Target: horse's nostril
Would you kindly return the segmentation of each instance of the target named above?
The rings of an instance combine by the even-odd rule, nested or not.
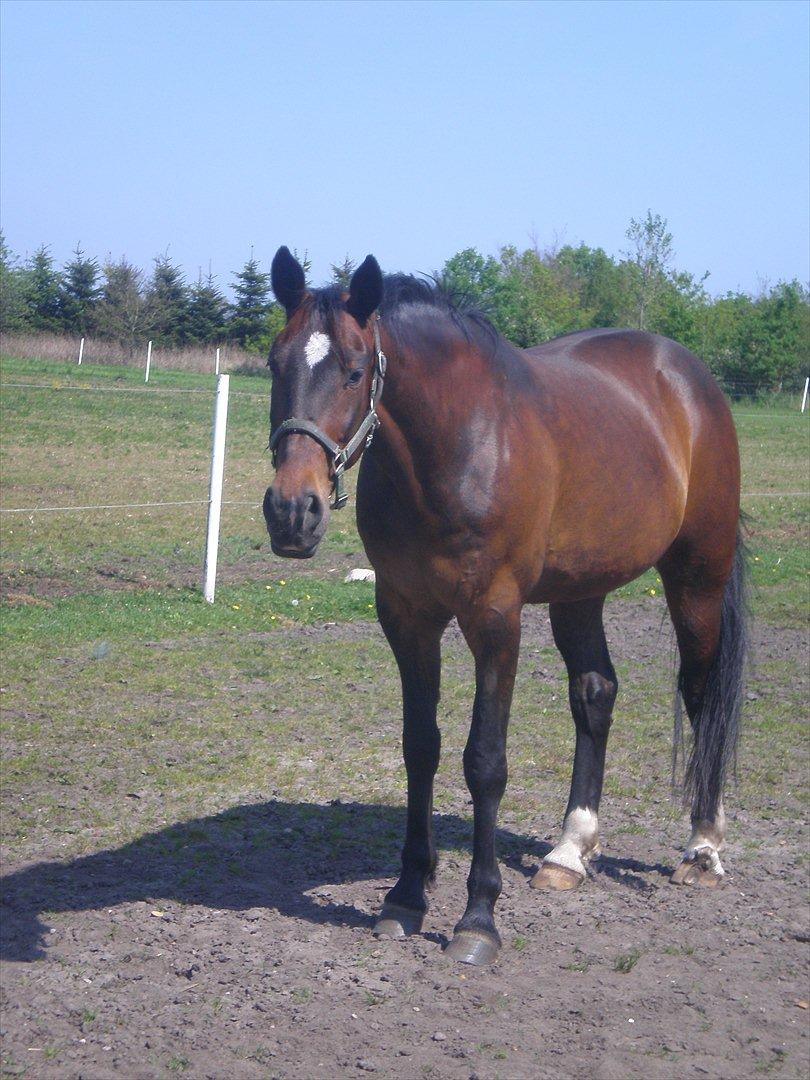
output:
[[[314,528],[318,525],[323,517],[324,510],[322,501],[316,493],[312,492],[305,496],[303,507],[303,522],[305,527]]]

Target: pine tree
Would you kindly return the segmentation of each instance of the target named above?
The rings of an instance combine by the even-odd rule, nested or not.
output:
[[[189,292],[180,269],[165,254],[154,259],[154,270],[146,292],[146,300],[154,337],[162,345],[182,345],[188,338],[188,318]]]
[[[68,331],[84,335],[92,327],[94,312],[102,293],[102,289],[99,283],[100,268],[96,259],[86,257],[78,243],[72,260],[65,265],[60,300],[63,327]]]
[[[4,235],[0,231],[0,330],[6,332],[26,329],[26,314],[24,290],[25,272],[19,267],[6,242]]]
[[[225,336],[229,305],[221,291],[216,285],[214,277],[210,272],[204,280],[201,275],[190,291],[188,306],[187,333],[188,341],[196,343],[208,343],[222,340]]]
[[[355,263],[347,254],[341,264],[331,264],[332,277],[330,283],[344,290],[348,290],[353,272],[355,268]]]
[[[42,245],[35,253],[26,268],[24,282],[24,299],[28,323],[34,329],[46,331],[58,331],[61,327],[61,308],[60,303],[61,275],[55,268],[47,246]]]
[[[270,308],[270,276],[260,271],[258,262],[252,255],[243,268],[236,276],[236,283],[234,289],[236,300],[229,326],[229,335],[245,347],[260,348],[259,340],[266,327],[266,321]]]

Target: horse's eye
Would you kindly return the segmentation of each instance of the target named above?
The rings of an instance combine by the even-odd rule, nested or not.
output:
[[[364,372],[360,369],[355,369],[350,374],[346,382],[346,386],[356,386],[362,379]]]

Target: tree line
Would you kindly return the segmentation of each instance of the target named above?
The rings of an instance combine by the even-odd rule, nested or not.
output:
[[[445,290],[482,310],[507,338],[523,348],[571,331],[593,327],[632,326],[669,336],[701,356],[730,389],[741,394],[798,387],[810,367],[810,292],[796,279],[762,287],[757,295],[736,291],[712,297],[705,286],[709,275],[697,277],[674,267],[673,241],[664,218],[649,211],[643,219],[632,219],[626,234],[628,249],[615,258],[600,248],[567,244],[547,250],[506,246],[494,257],[469,247],[452,256],[433,276]],[[251,351],[265,353],[284,322],[284,313],[272,297],[270,279],[253,254],[233,277],[231,301],[210,273],[190,283],[167,254],[155,258],[149,275],[125,259],[101,263],[78,247],[63,268],[58,268],[44,245],[21,264],[0,236],[0,330],[32,330],[96,336],[115,341],[134,352],[148,337],[164,348],[234,342]],[[331,268],[330,283],[346,286],[354,267],[349,258]]]

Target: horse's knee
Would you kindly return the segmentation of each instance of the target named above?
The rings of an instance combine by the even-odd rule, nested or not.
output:
[[[612,712],[618,689],[618,682],[614,674],[612,679],[608,679],[595,671],[576,676],[570,683],[570,694],[572,710],[578,724],[583,723],[594,737],[606,738],[612,721]]]

